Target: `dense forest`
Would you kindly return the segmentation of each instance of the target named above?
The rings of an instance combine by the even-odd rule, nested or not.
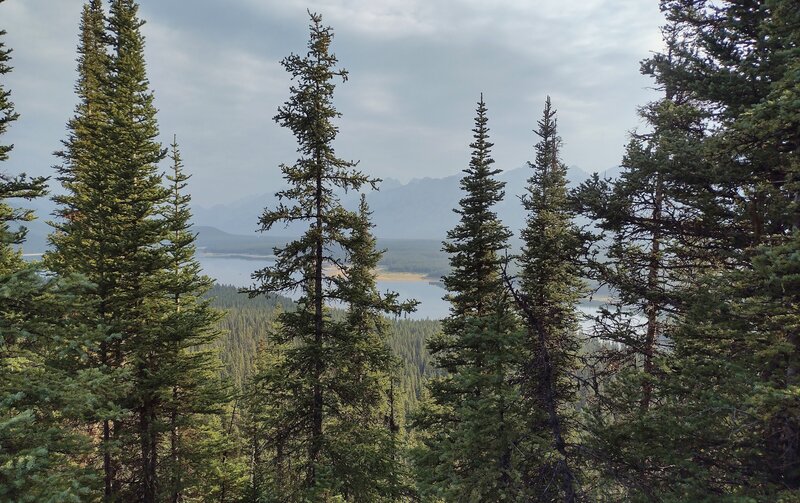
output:
[[[138,4],[133,0],[87,0],[80,15],[75,115],[67,119],[52,179],[0,172],[0,502],[143,502],[377,502],[800,501],[800,12],[796,0],[662,0],[664,50],[642,61],[641,70],[659,90],[660,98],[639,108],[646,129],[631,134],[617,178],[594,177],[570,189],[555,105],[548,96],[534,128],[528,181],[518,206],[526,225],[511,230],[496,215],[507,190],[494,163],[489,104],[478,92],[469,163],[463,170],[457,223],[442,239],[448,264],[428,264],[441,278],[450,314],[440,321],[408,320],[418,302],[377,288],[377,269],[384,255],[365,194],[381,184],[357,163],[334,152],[340,118],[333,92],[348,76],[332,51],[333,31],[311,12],[307,50],[283,58],[289,93],[273,120],[296,138],[297,158],[278,166],[285,183],[259,217],[260,230],[269,237],[283,225],[301,226],[301,235],[272,242],[274,261],[258,265],[246,290],[216,284],[200,270],[191,213],[190,176],[175,135],[163,144],[147,73]],[[19,204],[49,195],[57,204],[47,251],[40,261],[23,261],[26,222],[38,217]],[[1,138],[19,117],[5,83],[0,80],[0,163],[15,153]],[[591,318],[580,313],[578,302],[603,288],[603,304]],[[11,72],[11,51],[0,38],[0,78]],[[388,247],[418,250],[421,244],[385,242]],[[361,195],[357,205],[343,205],[343,193]]]
[[[221,335],[213,344],[223,364],[223,376],[236,390],[241,391],[247,382],[252,378],[256,356],[260,345],[269,345],[270,330],[278,314],[285,311],[294,309],[294,302],[290,299],[278,296],[261,296],[250,298],[233,286],[215,285],[205,294],[213,307],[226,314],[218,323]],[[388,319],[387,343],[400,362],[394,376],[397,394],[395,398],[399,422],[411,416],[424,392],[424,379],[437,373],[426,346],[426,341],[440,330],[440,322],[431,320],[414,320],[399,318]],[[343,316],[343,310],[333,310],[335,316]]]

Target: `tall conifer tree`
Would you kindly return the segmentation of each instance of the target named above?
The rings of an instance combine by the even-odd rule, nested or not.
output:
[[[158,382],[170,391],[158,415],[159,423],[168,425],[168,439],[164,439],[167,448],[162,450],[163,461],[159,461],[161,498],[174,502],[203,497],[214,484],[213,477],[214,463],[221,455],[213,431],[214,418],[222,412],[222,406],[228,399],[219,377],[219,361],[214,353],[206,348],[219,336],[215,326],[221,314],[209,307],[209,300],[203,297],[211,286],[211,279],[201,274],[200,266],[195,257],[195,235],[191,230],[190,197],[185,191],[190,175],[186,175],[177,142],[173,140],[169,156],[172,163],[172,171],[166,177],[170,183],[170,197],[162,212],[168,228],[167,255],[169,268],[164,275],[160,291],[171,308],[162,324],[164,334],[159,355]]]
[[[567,168],[560,158],[561,139],[558,135],[555,112],[548,97],[536,133],[540,139],[536,146],[536,159],[528,164],[533,171],[528,183],[528,190],[523,199],[523,206],[528,213],[526,226],[521,233],[524,245],[519,261],[520,273],[518,286],[508,282],[522,315],[526,331],[524,360],[521,367],[521,390],[528,434],[524,441],[525,463],[522,476],[529,492],[540,501],[577,501],[579,483],[573,445],[575,426],[571,410],[577,385],[574,376],[577,366],[576,359],[580,344],[576,308],[584,290],[578,259],[584,247],[582,235],[572,222],[573,215],[567,196]]]
[[[157,450],[158,440],[157,419],[161,387],[156,373],[160,363],[157,354],[163,333],[159,324],[161,314],[154,304],[161,294],[156,276],[167,266],[163,247],[159,245],[166,237],[165,221],[157,214],[168,195],[156,166],[167,154],[156,139],[158,135],[155,109],[145,70],[144,43],[140,30],[143,23],[138,17],[138,5],[132,0],[114,0],[110,7],[108,29],[112,51],[109,67],[108,104],[108,121],[103,138],[106,152],[105,181],[109,188],[99,210],[99,220],[92,225],[102,229],[111,280],[107,309],[109,322],[120,336],[111,342],[110,365],[130,371],[132,388],[123,403],[134,415],[115,425],[115,435],[122,445],[138,445],[138,455],[130,456],[123,450],[122,457],[126,469],[123,478],[134,481],[131,487],[123,489],[123,494],[135,494],[146,501],[156,499]]]
[[[680,186],[680,208],[685,217],[674,227],[663,221],[660,230],[672,233],[680,244],[678,259],[695,264],[699,273],[677,297],[680,317],[669,334],[672,350],[656,359],[663,372],[659,406],[641,413],[632,435],[616,438],[622,455],[647,460],[629,498],[648,502],[654,494],[666,501],[692,501],[700,499],[786,501],[796,499],[800,486],[799,410],[796,402],[798,350],[796,304],[798,201],[798,142],[797,83],[798,11],[794,2],[755,0],[751,2],[666,0],[660,3],[676,36],[666,40],[668,52],[647,59],[642,70],[682,99],[698,120],[672,123],[690,142],[676,151],[664,171],[664,184]],[[692,163],[671,162],[687,152],[698,158]]]
[[[339,417],[331,424],[330,431],[340,444],[338,450],[342,459],[336,466],[334,477],[343,482],[342,492],[356,499],[367,501],[398,501],[408,491],[407,470],[402,435],[390,408],[392,380],[398,367],[398,363],[389,346],[390,326],[385,318],[385,314],[400,315],[414,309],[416,301],[398,302],[398,294],[391,292],[380,293],[376,284],[376,270],[384,253],[376,248],[376,239],[372,233],[371,213],[362,193],[358,213],[347,242],[348,262],[345,268],[347,279],[339,284],[339,294],[347,304],[346,316],[335,345],[337,360],[342,362],[334,388],[339,404]]]
[[[75,88],[79,99],[74,116],[67,124],[68,136],[64,143],[64,150],[56,153],[64,162],[57,170],[66,194],[54,197],[57,204],[55,231],[50,237],[53,250],[45,255],[45,262],[48,268],[62,275],[73,273],[82,274],[96,286],[86,295],[88,308],[77,315],[83,317],[85,325],[98,327],[97,340],[89,346],[95,348],[85,366],[96,368],[114,380],[118,377],[119,370],[110,364],[110,327],[104,327],[107,316],[107,301],[113,281],[109,269],[106,240],[102,235],[103,227],[88,223],[98,221],[107,188],[104,174],[106,154],[103,140],[107,124],[109,58],[105,28],[105,15],[101,0],[94,0],[84,5],[81,19],[78,67],[78,81]],[[107,388],[103,398],[111,406],[97,411],[96,420],[101,423],[101,439],[99,453],[102,461],[106,498],[112,497],[117,462],[114,450],[112,420],[121,416],[118,397],[127,393],[121,381],[116,380],[115,384]]]
[[[96,404],[96,396],[92,393],[103,381],[88,373],[73,373],[71,363],[86,355],[80,341],[86,336],[85,328],[74,322],[66,314],[82,284],[43,277],[40,265],[23,262],[20,246],[24,243],[25,231],[21,224],[34,218],[32,211],[13,207],[14,201],[42,197],[46,190],[45,179],[10,175],[0,169],[0,500],[25,502],[78,500],[89,498],[97,480],[93,469],[79,461],[89,449],[89,438],[74,427]],[[10,99],[10,92],[0,81],[0,137],[18,116]],[[10,72],[10,52],[0,37],[0,77]],[[7,161],[13,146],[0,143],[0,162]],[[0,29],[1,38],[6,32]]]
[[[697,212],[682,202],[693,191],[679,174],[697,169],[706,163],[700,148],[703,138],[702,115],[685,93],[665,87],[665,97],[642,108],[640,114],[652,130],[633,135],[622,162],[623,172],[614,180],[600,180],[597,176],[581,185],[574,195],[581,212],[595,223],[606,239],[600,241],[600,259],[590,261],[590,275],[610,291],[611,301],[600,309],[592,329],[598,350],[586,358],[590,362],[589,381],[592,385],[591,412],[587,425],[589,433],[585,451],[598,475],[597,491],[602,492],[604,486],[613,495],[623,487],[630,491],[626,497],[639,493],[654,498],[649,478],[654,476],[649,463],[651,452],[648,448],[628,448],[639,443],[638,436],[651,434],[641,423],[650,420],[649,409],[663,404],[661,385],[665,370],[662,365],[670,344],[670,335],[685,306],[683,293],[696,275],[708,267],[685,253],[684,248],[695,246],[694,240],[686,240],[684,225],[696,218]],[[678,34],[669,25],[663,31],[666,40],[673,40]]]
[[[277,422],[278,413],[285,404],[286,395],[278,396],[277,385],[281,378],[278,372],[282,365],[286,347],[279,347],[262,340],[258,343],[253,363],[252,374],[246,382],[242,394],[242,414],[240,425],[247,455],[249,481],[245,501],[258,502],[265,494],[282,492],[282,483],[285,479],[283,456],[283,436]],[[278,329],[277,324],[270,328],[273,332]]]
[[[369,466],[352,464],[352,453],[377,447],[377,439],[353,437],[364,418],[351,415],[361,406],[369,405],[362,413],[374,418],[374,407],[381,401],[352,394],[357,383],[341,369],[355,370],[356,360],[379,349],[370,342],[363,350],[355,345],[374,340],[369,333],[358,335],[359,325],[334,319],[326,303],[340,302],[365,316],[369,311],[398,311],[393,295],[374,297],[355,263],[349,266],[334,256],[342,250],[348,260],[373,260],[363,247],[363,217],[340,206],[337,190],[358,190],[365,185],[375,186],[378,182],[355,169],[356,163],[337,158],[332,145],[338,131],[332,121],[339,116],[332,102],[335,77],[346,78],[347,72],[336,67],[337,59],[329,50],[333,34],[330,28],[323,26],[319,15],[311,14],[310,37],[306,56],[290,55],[282,63],[294,80],[290,98],[278,111],[275,121],[292,131],[297,138],[300,157],[295,164],[280,166],[290,187],[277,193],[280,202],[275,209],[265,211],[260,220],[262,232],[281,222],[305,222],[310,226],[300,238],[275,251],[276,263],[253,274],[257,283],[250,294],[300,290],[297,310],[281,314],[274,343],[288,346],[267,388],[275,405],[272,419],[273,457],[276,468],[287,475],[271,490],[278,498],[323,500],[339,497],[358,500],[371,497],[384,473],[370,473]],[[370,361],[352,378],[372,380],[377,362]],[[358,281],[362,289],[353,288]]]
[[[84,313],[89,323],[104,327],[93,359],[88,363],[115,377],[117,384],[108,398],[109,410],[101,411],[102,429],[100,447],[103,457],[106,500],[134,497],[152,501],[156,496],[158,438],[157,415],[162,399],[162,385],[158,378],[159,354],[163,340],[163,304],[159,276],[169,265],[162,241],[168,238],[166,222],[158,214],[168,195],[156,166],[167,154],[156,140],[158,133],[152,94],[145,74],[144,43],[134,0],[113,0],[109,14],[107,31],[103,30],[102,2],[92,1],[84,11],[82,30],[77,91],[80,99],[75,118],[68,124],[70,133],[61,156],[64,161],[59,173],[67,194],[59,199],[61,219],[52,238],[54,249],[49,258],[53,271],[81,273],[95,285],[90,298],[93,308]],[[111,48],[110,55],[105,52],[106,43]]]
[[[460,215],[460,223],[448,233],[443,249],[449,254],[452,272],[443,279],[448,292],[445,298],[451,303],[450,316],[443,321],[442,333],[429,342],[429,349],[438,367],[447,373],[429,382],[432,403],[417,417],[417,426],[423,429],[425,448],[420,451],[418,471],[424,490],[447,501],[521,501],[523,495],[515,446],[520,434],[518,389],[513,383],[520,346],[517,320],[502,280],[503,255],[510,233],[497,218],[494,208],[504,197],[504,183],[494,178],[502,171],[493,167],[486,106],[482,96],[477,108],[471,159],[460,184],[464,195],[455,211]]]

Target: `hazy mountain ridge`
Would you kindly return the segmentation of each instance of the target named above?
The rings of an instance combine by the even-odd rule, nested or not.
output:
[[[440,243],[446,236],[446,232],[455,226],[459,217],[453,210],[462,196],[459,182],[463,174],[459,173],[448,177],[414,179],[404,184],[394,179],[384,180],[379,191],[370,192],[367,196],[373,215],[376,236],[391,240],[434,240]],[[273,193],[246,196],[237,201],[210,206],[194,205],[194,223],[200,234],[200,243],[212,241],[217,246],[227,239],[241,244],[243,238],[253,237],[252,244],[261,250],[265,242],[257,238],[258,220],[265,207],[273,207],[277,201]],[[499,218],[515,233],[524,226],[525,213],[522,209],[519,198],[524,193],[530,171],[527,165],[500,173],[499,178],[506,182],[506,198],[496,207]],[[26,253],[40,253],[46,248],[47,234],[53,230],[46,222],[53,219],[54,203],[49,199],[42,198],[23,205],[35,211],[37,219],[26,224],[30,231],[24,248]],[[306,226],[299,224],[292,226],[276,226],[268,233],[280,241],[285,237],[297,236]],[[574,187],[591,176],[576,166],[568,169],[569,185]],[[350,192],[341,196],[346,207],[356,208],[359,194]],[[618,167],[604,171],[603,175],[612,177],[618,173]],[[228,235],[236,235],[234,239],[230,236],[213,235],[216,231]]]
[[[380,190],[368,193],[367,199],[373,213],[372,218],[377,236],[390,239],[444,239],[448,230],[454,227],[459,217],[453,210],[462,196],[459,184],[462,174],[458,173],[447,177],[414,179],[405,184],[392,180],[386,180]],[[196,205],[194,221],[199,225],[215,227],[236,234],[249,234],[256,231],[258,217],[266,206],[274,206],[276,199],[271,193],[259,196],[250,196],[234,203],[216,205],[209,208]],[[497,209],[498,216],[513,232],[524,227],[525,214],[521,207],[519,197],[524,193],[531,170],[526,166],[502,172],[498,178],[506,182],[506,197]],[[568,173],[569,186],[576,186],[591,175],[577,167],[570,167]],[[300,233],[301,226],[275,228],[274,233],[290,236]],[[357,205],[358,195],[350,193],[343,196],[344,205],[352,208]],[[613,168],[603,173],[608,176],[616,174],[617,169]]]

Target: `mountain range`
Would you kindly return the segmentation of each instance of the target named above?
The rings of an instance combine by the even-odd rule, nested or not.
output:
[[[367,200],[371,209],[376,236],[389,239],[432,239],[441,241],[457,223],[458,215],[453,211],[463,194],[459,184],[462,174],[441,178],[430,178],[414,179],[404,184],[394,180],[385,180],[378,191],[367,193]],[[234,234],[251,234],[256,230],[258,217],[265,207],[273,207],[277,201],[273,194],[264,194],[259,196],[251,196],[235,202],[208,207],[198,206],[194,208],[195,222],[199,225],[215,227]],[[499,178],[506,183],[506,196],[496,209],[498,216],[514,233],[522,228],[525,222],[525,215],[519,197],[524,193],[530,173],[530,168],[524,166],[500,173]],[[589,174],[577,167],[569,167],[568,180],[572,187],[589,178]],[[358,194],[343,194],[342,199],[345,207],[357,208]],[[275,230],[275,234],[297,235],[302,227],[290,226],[284,229]],[[603,173],[604,176],[613,176],[618,170],[611,169]]]
[[[367,194],[367,200],[373,213],[372,218],[377,236],[389,240],[433,240],[440,242],[444,239],[448,230],[454,227],[458,220],[458,215],[453,211],[462,196],[459,182],[462,177],[461,173],[447,177],[414,179],[405,184],[392,179],[384,180],[379,191],[373,191]],[[211,206],[194,205],[194,222],[202,243],[204,234],[214,234],[217,229],[227,234],[253,236],[258,226],[258,218],[265,207],[274,207],[277,198],[271,192],[260,195],[248,196],[237,201]],[[530,170],[526,165],[500,173],[499,178],[506,183],[506,197],[497,207],[496,211],[501,220],[515,233],[525,224],[525,214],[521,206],[520,197],[525,191]],[[51,230],[46,223],[55,208],[50,199],[40,199],[25,205],[35,210],[39,219],[28,224],[29,232],[25,248],[26,252],[42,252],[46,245],[46,236]],[[575,186],[589,177],[588,173],[575,166],[568,169],[568,180],[571,186]],[[303,228],[300,224],[272,229],[272,235],[289,237],[299,235]],[[357,207],[359,194],[349,193],[341,196],[344,205],[353,209]],[[602,176],[613,176],[618,172],[616,167],[604,172]],[[215,235],[213,241],[220,242],[219,235]]]

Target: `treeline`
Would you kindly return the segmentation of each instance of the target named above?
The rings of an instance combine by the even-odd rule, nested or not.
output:
[[[375,269],[381,259],[364,196],[358,208],[344,208],[336,194],[378,187],[379,182],[335,154],[335,80],[348,78],[330,49],[333,33],[312,13],[307,52],[281,61],[291,78],[290,96],[274,118],[296,136],[298,160],[280,167],[287,185],[259,218],[263,231],[298,221],[308,230],[274,250],[275,264],[254,272],[248,300],[230,288],[212,287],[195,260],[186,182],[177,142],[162,148],[146,72],[137,6],[133,0],[90,0],[83,8],[76,89],[79,100],[58,157],[59,209],[43,263],[25,264],[20,255],[25,232],[16,225],[34,215],[14,209],[7,201],[44,195],[46,179],[2,175],[0,195],[0,501],[793,501],[800,497],[800,340],[798,322],[800,299],[800,12],[794,0],[733,1],[663,0],[665,50],[643,61],[642,72],[652,77],[663,95],[640,109],[647,130],[631,135],[618,179],[594,178],[568,191],[555,110],[548,97],[535,130],[537,141],[520,210],[527,216],[524,229],[506,229],[493,209],[506,196],[492,157],[486,102],[478,101],[469,163],[461,181],[460,221],[444,238],[450,266],[443,280],[452,311],[443,322],[389,321],[414,309],[416,302],[376,288]],[[591,320],[582,320],[577,302],[590,292],[588,284],[605,287],[612,297]],[[16,118],[9,92],[0,87],[0,135]],[[9,51],[0,45],[0,76],[9,71]],[[511,231],[519,231],[521,250],[510,248]],[[589,217],[592,227],[577,227],[576,216]],[[1,146],[0,161],[6,161],[12,146]],[[299,299],[293,303],[278,294],[292,292]]]
[[[250,298],[233,286],[215,285],[205,294],[213,306],[226,314],[217,324],[222,335],[212,344],[223,364],[223,377],[240,392],[253,375],[254,365],[260,344],[269,345],[270,330],[280,313],[294,309],[295,303],[289,298],[277,296],[261,296]],[[388,320],[389,326],[387,341],[392,353],[398,358],[399,365],[394,374],[396,394],[397,421],[405,424],[417,405],[424,392],[424,380],[436,372],[425,342],[440,330],[440,322],[432,320],[417,320],[394,318]],[[333,310],[333,316],[343,316],[343,311]]]

